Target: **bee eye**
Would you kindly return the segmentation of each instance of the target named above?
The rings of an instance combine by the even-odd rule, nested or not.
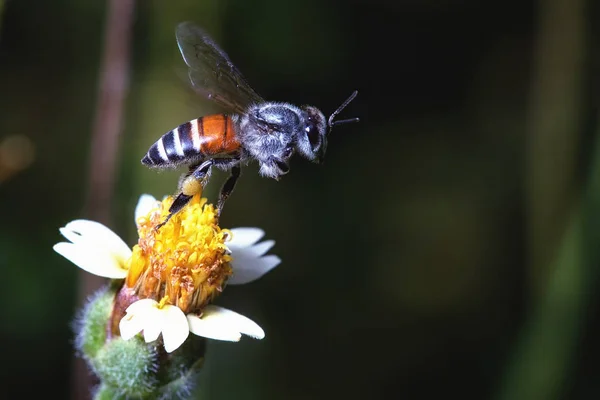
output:
[[[320,141],[320,133],[316,126],[312,124],[311,124],[306,127],[306,132],[311,145],[314,148],[319,145]]]

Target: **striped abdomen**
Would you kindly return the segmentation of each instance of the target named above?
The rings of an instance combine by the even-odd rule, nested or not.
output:
[[[141,162],[148,166],[172,166],[180,164],[186,164],[202,158],[210,158],[220,155],[226,155],[234,153],[241,147],[236,138],[234,127],[230,117],[223,114],[216,114],[203,117],[187,122],[168,132],[152,145]]]

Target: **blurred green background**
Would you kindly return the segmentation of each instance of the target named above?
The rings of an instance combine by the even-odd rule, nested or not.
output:
[[[356,88],[360,94],[342,115],[361,118],[361,123],[337,128],[331,135],[325,164],[313,165],[295,156],[289,175],[279,182],[258,177],[255,163],[246,169],[221,218],[223,227],[258,226],[277,242],[273,251],[283,259],[283,264],[252,285],[228,288],[216,303],[251,317],[266,329],[264,341],[245,339],[238,343],[210,342],[201,384],[202,399],[280,399],[379,398],[434,399],[449,395],[478,399],[587,399],[600,397],[599,341],[600,195],[600,151],[598,118],[599,4],[590,0],[506,1],[315,0],[143,1],[0,1],[0,289],[1,389],[6,398],[55,395],[59,398],[85,398],[74,383],[73,360],[71,321],[94,283],[51,249],[61,238],[57,229],[75,218],[100,219],[134,245],[133,209],[141,192],[161,196],[175,191],[180,171],[157,172],[141,166],[140,159],[157,137],[183,122],[220,109],[190,94],[174,35],[176,23],[189,19],[204,27],[227,52],[252,85],[265,99],[315,105],[329,114]],[[100,86],[119,92],[118,82],[102,83],[105,33],[117,31],[128,63],[123,102],[99,100]],[[112,145],[102,141],[104,113],[110,107],[121,113]],[[213,202],[225,174],[215,172],[206,193]],[[113,25],[108,14],[130,27],[130,40]]]

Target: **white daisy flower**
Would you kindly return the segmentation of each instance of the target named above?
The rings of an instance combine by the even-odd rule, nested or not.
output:
[[[264,331],[255,322],[235,312],[210,304],[226,284],[244,284],[258,279],[280,263],[280,259],[274,255],[265,255],[275,243],[271,240],[259,242],[265,233],[259,228],[238,228],[227,230],[219,228],[213,206],[197,196],[183,210],[176,214],[164,225],[156,229],[165,218],[173,200],[170,196],[161,202],[148,195],[142,195],[135,210],[135,217],[139,235],[138,244],[131,248],[110,229],[94,221],[78,220],[69,223],[59,231],[70,241],[56,244],[54,250],[81,268],[93,274],[112,279],[124,279],[124,284],[116,300],[114,311],[123,310],[116,334],[127,340],[142,332],[146,342],[156,341],[161,335],[166,352],[175,351],[186,339],[190,332],[196,335],[219,340],[238,341],[243,334],[259,339],[264,338]]]

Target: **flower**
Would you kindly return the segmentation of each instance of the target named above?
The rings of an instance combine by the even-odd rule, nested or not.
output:
[[[217,340],[238,341],[243,334],[259,339],[264,338],[264,332],[260,326],[246,317],[227,309],[210,304],[227,284],[243,284],[256,280],[279,264],[281,259],[274,255],[265,255],[275,243],[271,240],[259,242],[265,232],[257,228],[220,229],[212,204],[197,196],[181,211],[172,216],[166,224],[157,229],[165,219],[173,199],[167,196],[161,203],[149,195],[142,195],[135,210],[135,216],[139,237],[138,243],[132,249],[110,229],[99,223],[86,220],[75,220],[59,230],[70,242],[57,243],[53,249],[87,272],[113,279],[124,279],[123,285],[116,297],[111,322],[111,330],[127,340],[142,332],[146,342],[156,341],[161,334],[166,352],[172,352],[182,344],[191,332],[196,335]]]

